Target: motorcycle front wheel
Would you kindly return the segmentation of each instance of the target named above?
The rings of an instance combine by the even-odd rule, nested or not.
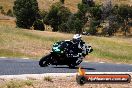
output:
[[[77,59],[79,58],[75,59],[76,60],[72,61],[74,63],[70,63],[68,64],[69,68],[74,68],[79,65],[82,61],[82,59]],[[72,59],[72,58],[71,57],[71,59]]]
[[[73,69],[77,67],[75,66],[78,66],[78,64],[74,63],[70,63],[68,64],[69,68]]]
[[[45,67],[49,65],[51,60],[51,54],[49,54],[45,56],[40,59],[39,63],[40,67]]]
[[[77,66],[73,64],[68,64],[69,68],[73,69],[74,68]]]

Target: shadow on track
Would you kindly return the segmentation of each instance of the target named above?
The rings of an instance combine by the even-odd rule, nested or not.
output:
[[[61,68],[74,69],[79,69],[79,67],[72,68],[66,67],[61,67],[57,66],[59,67],[52,67],[55,68]],[[97,70],[94,68],[89,68],[83,67],[80,69],[91,70]]]

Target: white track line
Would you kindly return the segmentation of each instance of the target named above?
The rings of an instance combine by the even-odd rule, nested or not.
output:
[[[8,58],[6,57],[0,57],[1,58]]]
[[[8,59],[10,57],[0,57],[1,58],[3,59],[6,58]],[[22,59],[31,59],[27,57],[23,58],[19,58]]]
[[[74,76],[77,74],[75,73],[46,73],[42,74],[28,74],[14,75],[2,75],[1,74],[0,79],[26,79],[30,78],[39,79],[43,79],[45,77],[49,77],[47,76],[52,77],[69,77]]]
[[[31,59],[29,58],[20,58],[23,59]]]
[[[28,74],[14,75],[2,75],[1,74],[0,79],[27,79],[31,78],[36,79],[43,79],[43,78],[48,76],[53,77],[72,77],[77,75],[79,73],[46,73],[42,74]],[[131,74],[132,76],[132,72],[86,72],[86,74]]]
[[[101,63],[106,63],[104,62],[98,62]]]

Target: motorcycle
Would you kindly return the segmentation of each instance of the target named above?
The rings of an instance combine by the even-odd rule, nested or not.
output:
[[[72,44],[74,43],[70,41],[72,40],[67,40],[63,41],[60,41],[53,44],[52,51],[47,55],[42,57],[39,62],[40,67],[45,67],[51,64],[52,65],[57,65],[55,66],[60,65],[67,65],[70,67],[68,68],[73,68],[77,66],[82,62],[86,55],[87,55],[93,51],[92,47],[90,45],[83,43],[82,49],[80,49],[76,48],[75,44]]]

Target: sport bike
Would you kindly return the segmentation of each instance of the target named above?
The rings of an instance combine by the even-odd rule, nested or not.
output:
[[[66,65],[70,67],[68,68],[73,68],[77,66],[82,62],[86,55],[87,55],[93,51],[92,47],[84,42],[82,44],[81,48],[82,49],[78,48],[78,45],[73,43],[71,40],[67,40],[63,41],[60,41],[53,44],[52,50],[48,55],[44,56],[40,59],[39,64],[41,67],[45,67],[49,65],[57,65],[55,66],[60,65]]]

